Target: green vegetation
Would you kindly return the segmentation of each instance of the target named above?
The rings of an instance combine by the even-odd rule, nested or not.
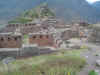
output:
[[[23,43],[26,44],[29,42],[29,36],[28,35],[24,35],[23,39]]]
[[[10,23],[24,23],[31,22],[33,20],[30,18],[19,17],[14,20],[12,21],[7,22]]]
[[[14,62],[9,65],[11,65],[10,70],[11,70],[8,74],[8,72],[4,70],[2,73],[0,70],[0,75],[68,75],[66,74],[71,73],[71,75],[76,75],[77,73],[78,72],[83,68],[86,63],[85,59],[80,57],[80,52],[81,54],[80,50],[75,50],[73,51],[63,51],[47,55],[43,55],[30,58],[23,59],[19,60],[17,60]],[[0,64],[0,67],[4,67],[3,64]]]
[[[91,70],[88,75],[98,75],[98,73],[93,70]]]
[[[28,10],[23,13],[17,18],[7,23],[25,23],[33,21],[34,19],[43,18],[51,16],[55,16],[55,15],[51,9],[49,8],[48,7],[47,3],[45,3],[41,4],[41,5],[30,10]]]
[[[74,57],[65,57],[67,58],[59,59],[55,59],[51,61],[50,60],[45,63],[44,63],[39,66],[35,68],[33,73],[35,74],[33,75],[41,75],[43,73],[46,75],[50,75],[48,74],[53,75],[66,75],[68,72],[76,74],[76,72],[80,71],[80,70],[83,66],[85,64],[84,60],[80,59],[82,58]],[[78,61],[79,59],[79,63]],[[38,72],[39,70],[39,74]]]

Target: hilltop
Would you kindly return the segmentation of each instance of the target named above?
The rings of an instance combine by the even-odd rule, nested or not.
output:
[[[48,4],[47,3],[43,3],[38,6],[29,10],[24,11],[21,15],[16,17],[14,20],[8,22],[11,23],[25,23],[34,21],[36,19],[42,19],[46,17],[55,16],[55,15],[52,9],[48,8]]]

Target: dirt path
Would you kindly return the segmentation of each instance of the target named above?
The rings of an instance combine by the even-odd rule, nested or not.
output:
[[[78,75],[88,75],[88,72],[91,70],[95,70],[99,72],[99,75],[100,75],[100,67],[96,67],[96,60],[100,60],[100,56],[96,56],[96,53],[98,53],[99,55],[100,51],[100,46],[94,45],[95,44],[85,43],[80,43],[86,45],[90,48],[89,51],[86,51],[81,54],[81,56],[86,58],[87,64],[85,67]]]

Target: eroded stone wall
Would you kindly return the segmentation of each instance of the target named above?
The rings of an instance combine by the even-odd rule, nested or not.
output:
[[[36,44],[40,46],[47,46],[54,47],[55,45],[54,40],[52,35],[31,35],[29,38],[30,45],[31,44]]]
[[[20,48],[22,45],[22,40],[21,36],[16,36],[4,35],[0,35],[0,48]]]

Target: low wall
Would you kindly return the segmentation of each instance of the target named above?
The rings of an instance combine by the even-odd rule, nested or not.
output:
[[[53,52],[57,52],[55,50],[51,50],[50,48],[39,49],[38,47],[25,47],[23,48],[11,48],[13,49],[8,48],[4,48],[4,50],[2,47],[2,51],[0,48],[0,59],[2,59],[6,57],[24,57],[35,56],[43,54],[48,54]]]

